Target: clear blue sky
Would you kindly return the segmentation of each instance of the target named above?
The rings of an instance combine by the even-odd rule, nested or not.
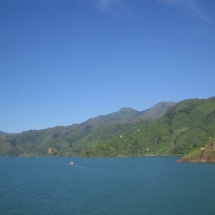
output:
[[[144,110],[151,107],[161,101],[179,101],[190,98],[207,98],[215,95],[215,0],[209,0],[0,0],[0,131],[11,132],[19,132],[32,129],[41,129],[58,125],[69,125],[82,122],[92,117],[110,113],[118,110],[122,107],[131,107],[137,110]]]

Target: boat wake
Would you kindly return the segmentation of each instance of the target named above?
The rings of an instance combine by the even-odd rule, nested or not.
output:
[[[96,169],[87,167],[74,164],[73,166],[77,168],[82,169],[94,171],[99,171]]]
[[[73,167],[76,168],[77,168],[90,171],[95,172],[101,174],[105,174],[105,175],[110,173],[107,171],[106,171],[99,169],[92,168],[84,166],[82,166],[74,164]]]

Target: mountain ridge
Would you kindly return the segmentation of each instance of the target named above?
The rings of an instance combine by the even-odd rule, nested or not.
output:
[[[0,135],[0,156],[70,156],[93,157],[139,156],[159,155],[185,155],[178,161],[183,162],[215,162],[215,96],[208,99],[188,99],[176,103],[161,102],[146,110],[141,111],[137,111],[131,108],[122,108],[115,112],[106,115],[102,115],[89,119],[82,123],[69,126],[58,126],[46,129],[25,131],[18,134],[8,134]]]
[[[191,153],[194,149],[204,148],[208,141],[209,137],[215,138],[215,96],[208,99],[190,99],[179,102],[175,105],[168,109],[162,117],[152,123],[146,124],[141,124],[128,131],[124,132],[110,140],[110,139],[101,143],[96,144],[87,149],[83,156],[136,156],[159,155],[182,155]]]
[[[153,106],[151,111],[156,110],[156,115],[158,111],[159,114],[152,117],[151,112],[148,116],[146,111],[137,111],[131,108],[122,108],[118,111],[106,115],[102,115],[92,118],[91,118],[82,123],[78,124],[74,124],[69,126],[56,126],[56,127],[38,130],[23,131],[23,132],[13,135],[5,135],[0,138],[0,156],[21,156],[19,155],[25,156],[40,155],[38,156],[47,155],[68,155],[68,152],[74,155],[88,145],[89,145],[96,141],[97,142],[103,141],[105,139],[118,134],[121,130],[125,130],[124,131],[141,123],[148,123],[149,121],[153,121],[157,118],[160,117],[167,108],[175,104],[174,102],[170,103],[167,103],[164,109],[157,111],[158,106],[155,107]]]

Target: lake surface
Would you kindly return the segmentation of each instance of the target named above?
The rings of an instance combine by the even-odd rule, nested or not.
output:
[[[41,157],[39,158],[0,158],[0,214],[5,215],[75,215],[89,214],[96,215],[158,215],[211,215],[215,214],[215,164],[188,163],[176,163],[177,157],[147,157],[125,158],[90,158],[86,159],[82,158],[60,157]],[[74,166],[69,165],[70,160],[74,162]]]

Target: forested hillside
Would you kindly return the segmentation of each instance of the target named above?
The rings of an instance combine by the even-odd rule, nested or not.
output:
[[[113,113],[92,118],[81,124],[76,124],[69,126],[61,126],[40,130],[33,130],[12,135],[1,133],[0,138],[0,156],[74,156],[91,157],[134,156],[167,155],[188,155],[180,161],[213,161],[214,157],[215,119],[215,97],[207,99],[190,99],[182,101],[176,104],[172,102],[161,102],[147,110],[141,111],[137,111],[131,108],[123,108],[118,111]]]
[[[150,123],[158,119],[167,109],[175,104],[174,102],[160,102],[151,108],[141,111],[137,111],[131,108],[122,108],[116,112],[92,118],[80,124],[76,124],[69,126],[57,126],[57,127],[40,130],[36,130],[26,131],[19,134],[11,134],[11,135],[3,133],[0,136],[0,156],[34,156],[73,155],[77,156],[82,155],[82,151],[85,151],[86,147],[89,147],[97,143],[106,142],[114,137],[139,125]]]
[[[197,149],[204,147],[209,141],[209,140],[215,136],[215,97],[208,99],[191,99],[180,102],[171,108],[156,122],[149,124],[140,125],[127,132],[122,131],[120,135],[106,141],[92,145],[82,152],[82,156],[128,156],[151,155],[176,155],[185,154]]]

